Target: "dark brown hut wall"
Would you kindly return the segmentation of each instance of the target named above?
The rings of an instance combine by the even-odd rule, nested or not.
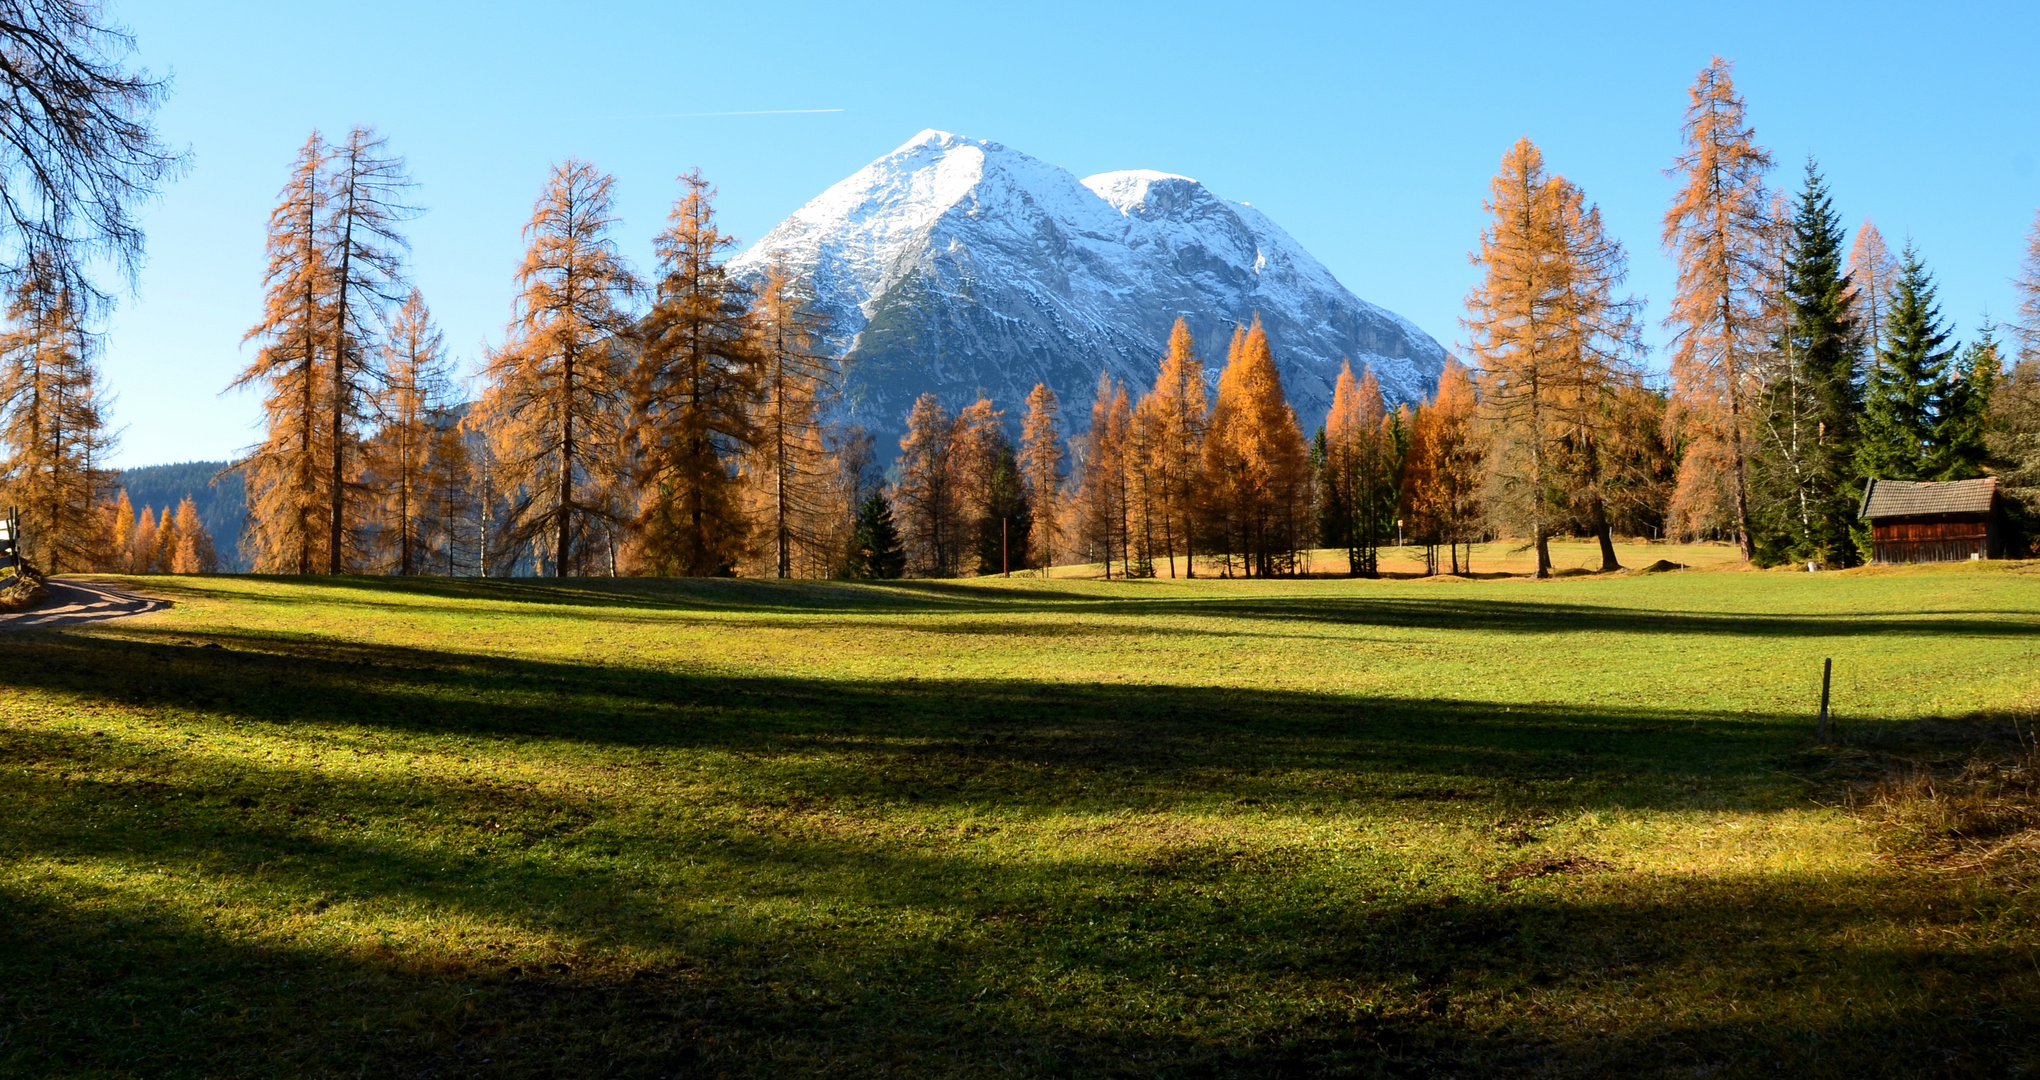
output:
[[[1877,520],[1872,523],[1876,561],[1895,563],[1958,561],[1991,555],[1991,523],[1988,515],[1943,515],[1927,518],[1894,518]]]

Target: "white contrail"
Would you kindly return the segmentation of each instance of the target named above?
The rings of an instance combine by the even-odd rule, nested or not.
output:
[[[826,108],[824,109],[791,109],[678,113],[620,117],[616,119],[632,120],[742,116],[830,113],[839,113],[847,110],[840,108]]]

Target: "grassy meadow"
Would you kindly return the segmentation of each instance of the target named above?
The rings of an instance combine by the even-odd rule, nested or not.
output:
[[[1549,581],[1113,581],[1026,578],[876,584],[642,580],[533,583],[212,577],[109,579],[176,603],[168,612],[0,643],[0,1075],[88,1077],[429,1076],[1370,1076],[2021,1075],[2040,1065],[2040,900],[2019,886],[1905,855],[1904,836],[1847,804],[1850,769],[1909,733],[2032,713],[2040,693],[2040,565],[1996,565],[1824,574],[1705,571]],[[1838,741],[1815,743],[1821,658],[1833,657]]]

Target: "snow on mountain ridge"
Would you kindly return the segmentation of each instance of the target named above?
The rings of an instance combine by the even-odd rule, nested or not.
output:
[[[1192,178],[1150,170],[1109,171],[1080,181],[1067,171],[1001,145],[929,129],[822,192],[730,263],[733,274],[756,277],[773,258],[807,278],[834,325],[830,343],[848,357],[846,404],[851,417],[881,435],[897,431],[914,396],[933,389],[954,407],[983,392],[1013,410],[1036,381],[1047,381],[1073,414],[1080,413],[1101,368],[1139,389],[1151,382],[1174,318],[1186,317],[1214,368],[1233,325],[1262,317],[1299,419],[1313,427],[1329,407],[1331,384],[1342,358],[1372,368],[1393,400],[1412,400],[1432,390],[1444,360],[1444,348],[1405,320],[1356,297],[1259,209],[1219,198]]]

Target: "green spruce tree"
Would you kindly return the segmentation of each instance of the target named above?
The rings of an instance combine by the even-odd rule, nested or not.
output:
[[[1031,510],[1012,445],[1001,435],[993,452],[995,456],[987,488],[985,512],[980,516],[977,573],[982,576],[998,575],[1008,569],[1017,570],[1029,568],[1029,539],[1032,522]]]
[[[1948,344],[1951,334],[1938,309],[1934,282],[1910,243],[1902,256],[1900,274],[1893,288],[1884,344],[1877,369],[1871,373],[1865,396],[1860,449],[1856,460],[1863,475],[1870,478],[1902,480],[1933,479],[1939,408],[1946,399],[1946,382],[1953,350]]]
[[[1986,321],[1977,339],[1966,347],[1942,382],[1935,405],[1936,415],[1931,453],[1924,472],[1934,480],[1957,480],[1981,477],[1989,454],[1987,439],[1992,399],[2004,372],[1995,326]]]
[[[856,579],[896,579],[902,575],[906,561],[889,503],[881,493],[873,493],[859,506],[848,558],[839,576]]]
[[[1846,273],[1843,226],[1815,162],[1810,157],[1791,226],[1782,282],[1786,378],[1773,393],[1769,455],[1791,453],[1790,467],[1779,470],[1786,504],[1770,517],[1786,526],[1782,553],[1795,561],[1812,561],[1831,568],[1848,567],[1860,561],[1853,534],[1861,484],[1858,462],[1862,392],[1857,380],[1863,346],[1862,331],[1853,307],[1854,291]],[[1778,398],[1792,394],[1790,408]]]

